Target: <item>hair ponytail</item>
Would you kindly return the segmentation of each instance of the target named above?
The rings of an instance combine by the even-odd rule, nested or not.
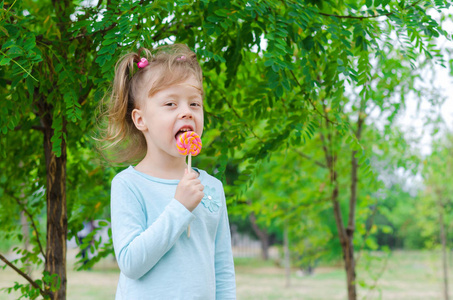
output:
[[[107,124],[103,131],[103,138],[99,140],[104,143],[100,148],[105,152],[107,160],[118,163],[129,162],[133,162],[144,156],[146,149],[146,142],[144,136],[135,126],[131,117],[131,113],[135,106],[133,96],[130,91],[131,82],[139,57],[139,53],[129,53],[120,58],[115,67],[115,74],[107,110],[104,116],[107,120]]]

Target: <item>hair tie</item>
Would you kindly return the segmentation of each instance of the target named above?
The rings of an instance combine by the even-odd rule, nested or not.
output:
[[[141,58],[139,62],[137,64],[138,68],[141,69],[145,67],[149,64],[148,60],[145,58]]]
[[[175,60],[180,61],[184,60],[187,58],[183,55],[179,57]]]

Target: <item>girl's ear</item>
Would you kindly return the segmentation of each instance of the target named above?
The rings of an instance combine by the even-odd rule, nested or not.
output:
[[[141,131],[146,131],[147,129],[146,123],[144,118],[143,117],[143,113],[142,111],[138,109],[134,109],[131,114],[131,117],[137,129]]]

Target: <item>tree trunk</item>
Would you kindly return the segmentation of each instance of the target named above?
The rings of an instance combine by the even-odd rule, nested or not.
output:
[[[67,158],[65,141],[62,137],[61,150],[61,154],[58,158],[52,150],[52,144],[51,139],[55,132],[51,129],[52,120],[48,113],[43,119],[45,129],[44,134],[44,145],[46,162],[47,180],[46,198],[47,208],[47,241],[45,265],[45,270],[51,276],[57,275],[46,287],[47,292],[51,288],[56,288],[55,292],[50,290],[51,298],[54,300],[66,299],[66,251],[67,229],[66,192],[66,164]],[[63,119],[63,132],[66,133],[65,122]]]
[[[288,232],[289,232],[288,228],[287,221],[285,221],[284,236],[284,255],[285,265],[286,283],[286,287],[290,287],[291,269],[290,257],[289,246],[289,236]]]
[[[355,261],[354,255],[353,240],[351,235],[349,238],[349,233],[346,240],[346,247],[342,247],[344,256],[346,275],[347,273],[347,278],[348,300],[357,300],[356,282]]]
[[[345,265],[345,269],[347,277],[348,300],[357,300],[356,282],[355,261],[354,255],[353,238],[353,231],[344,228],[338,197],[338,184],[336,181],[336,172],[334,172],[335,184],[334,189],[332,193],[332,198],[335,218],[340,241],[343,253],[343,258]]]
[[[348,300],[357,300],[356,281],[356,274],[355,270],[356,264],[354,256],[354,247],[353,243],[354,233],[356,228],[355,223],[357,201],[358,177],[358,172],[359,166],[357,158],[357,151],[352,151],[351,156],[351,176],[350,193],[349,206],[348,221],[346,229],[345,231],[343,227],[343,238],[342,247],[344,256],[345,266],[347,277]],[[357,128],[355,134],[357,139],[360,140],[364,122],[364,112],[366,101],[362,100],[360,103],[360,107],[358,115]]]
[[[443,205],[439,204],[439,213],[440,233],[440,237],[442,245],[442,259],[444,283],[443,291],[444,295],[444,300],[449,300],[448,283],[448,271],[446,241],[445,226],[443,218],[444,208],[443,210]]]
[[[256,223],[256,217],[253,212],[250,215],[250,219],[252,227],[254,231],[257,235],[259,238],[261,243],[262,259],[264,260],[268,260],[269,258],[269,236],[266,230],[262,229],[260,229]]]
[[[332,186],[332,191],[331,198],[335,220],[339,238],[343,253],[343,258],[345,265],[345,269],[347,277],[348,300],[357,300],[356,282],[355,261],[354,254],[353,237],[355,229],[355,212],[357,197],[357,176],[358,166],[357,159],[355,156],[355,152],[352,153],[352,158],[351,162],[352,166],[351,177],[351,197],[349,201],[349,214],[347,227],[345,228],[339,200],[339,192],[338,175],[335,166],[337,156],[333,150],[329,151],[327,141],[330,143],[333,139],[329,133],[327,137],[327,140],[321,132],[321,138],[323,145],[323,149],[327,165],[329,169],[330,179]],[[363,121],[359,115],[358,129],[356,135],[360,140]]]
[[[66,144],[66,121],[63,113],[58,117],[62,118],[61,131],[61,155],[57,156],[52,150],[52,139],[55,133],[52,128],[53,118],[54,108],[42,97],[40,100],[40,113],[41,119],[44,129],[44,146],[46,162],[47,180],[46,198],[47,208],[47,239],[45,270],[51,276],[57,275],[47,287],[51,289],[50,293],[53,300],[59,300],[66,299],[66,286],[67,282],[66,273],[67,210],[66,195],[66,165],[67,161]],[[71,25],[70,17],[74,12],[74,5],[73,1],[67,0],[52,0],[51,2],[54,8],[56,21],[58,29],[62,36],[62,41],[69,41],[70,34],[68,30]],[[68,59],[65,44],[61,42],[60,49],[56,48],[60,53],[64,59]],[[61,103],[65,103],[61,94]]]

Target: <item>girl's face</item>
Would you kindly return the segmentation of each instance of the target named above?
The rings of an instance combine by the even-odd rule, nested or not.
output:
[[[176,144],[178,136],[187,130],[196,132],[201,137],[204,123],[203,106],[200,83],[194,77],[190,77],[186,81],[169,87],[156,93],[144,101],[140,101],[141,107],[133,110],[132,117],[137,128],[143,132],[147,142],[148,150],[153,156],[158,155],[162,157],[183,157],[177,150]]]

